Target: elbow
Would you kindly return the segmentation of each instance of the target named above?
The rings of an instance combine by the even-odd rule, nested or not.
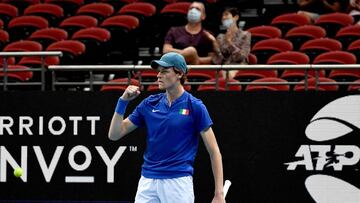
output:
[[[120,139],[121,138],[120,133],[110,132],[109,130],[108,137],[109,139],[113,141],[116,141]]]

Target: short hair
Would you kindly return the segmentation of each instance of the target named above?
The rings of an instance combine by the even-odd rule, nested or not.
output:
[[[181,85],[185,85],[184,84],[187,79],[187,75],[178,69],[174,67],[175,68],[173,68],[175,73],[180,74],[182,73],[183,74],[181,78],[180,77],[180,81]]]
[[[206,7],[204,3],[200,1],[194,1],[190,4],[196,3],[201,4],[203,6],[204,10],[204,14],[206,15]]]
[[[226,9],[222,12],[227,12],[231,13],[233,17],[237,15],[238,15],[240,19],[241,15],[239,11],[236,7],[227,7],[229,8],[224,8]]]

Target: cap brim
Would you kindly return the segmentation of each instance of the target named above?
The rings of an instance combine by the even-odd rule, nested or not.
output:
[[[160,60],[154,60],[152,61],[151,62],[151,66],[153,69],[157,69],[159,65],[160,66],[164,67],[166,68],[174,66],[170,64]]]

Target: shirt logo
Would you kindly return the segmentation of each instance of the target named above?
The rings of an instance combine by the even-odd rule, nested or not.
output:
[[[152,109],[152,111],[153,113],[158,112],[161,110]]]
[[[189,110],[187,109],[180,109],[179,112],[179,114],[187,116],[189,115]]]

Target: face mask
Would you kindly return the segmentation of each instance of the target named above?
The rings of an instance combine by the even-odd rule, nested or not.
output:
[[[227,29],[231,27],[230,26],[234,23],[232,18],[228,18],[230,19],[226,19],[222,21],[223,26]]]
[[[188,22],[193,23],[195,23],[200,22],[201,14],[201,12],[195,8],[191,8],[193,9],[189,10],[187,16]]]

